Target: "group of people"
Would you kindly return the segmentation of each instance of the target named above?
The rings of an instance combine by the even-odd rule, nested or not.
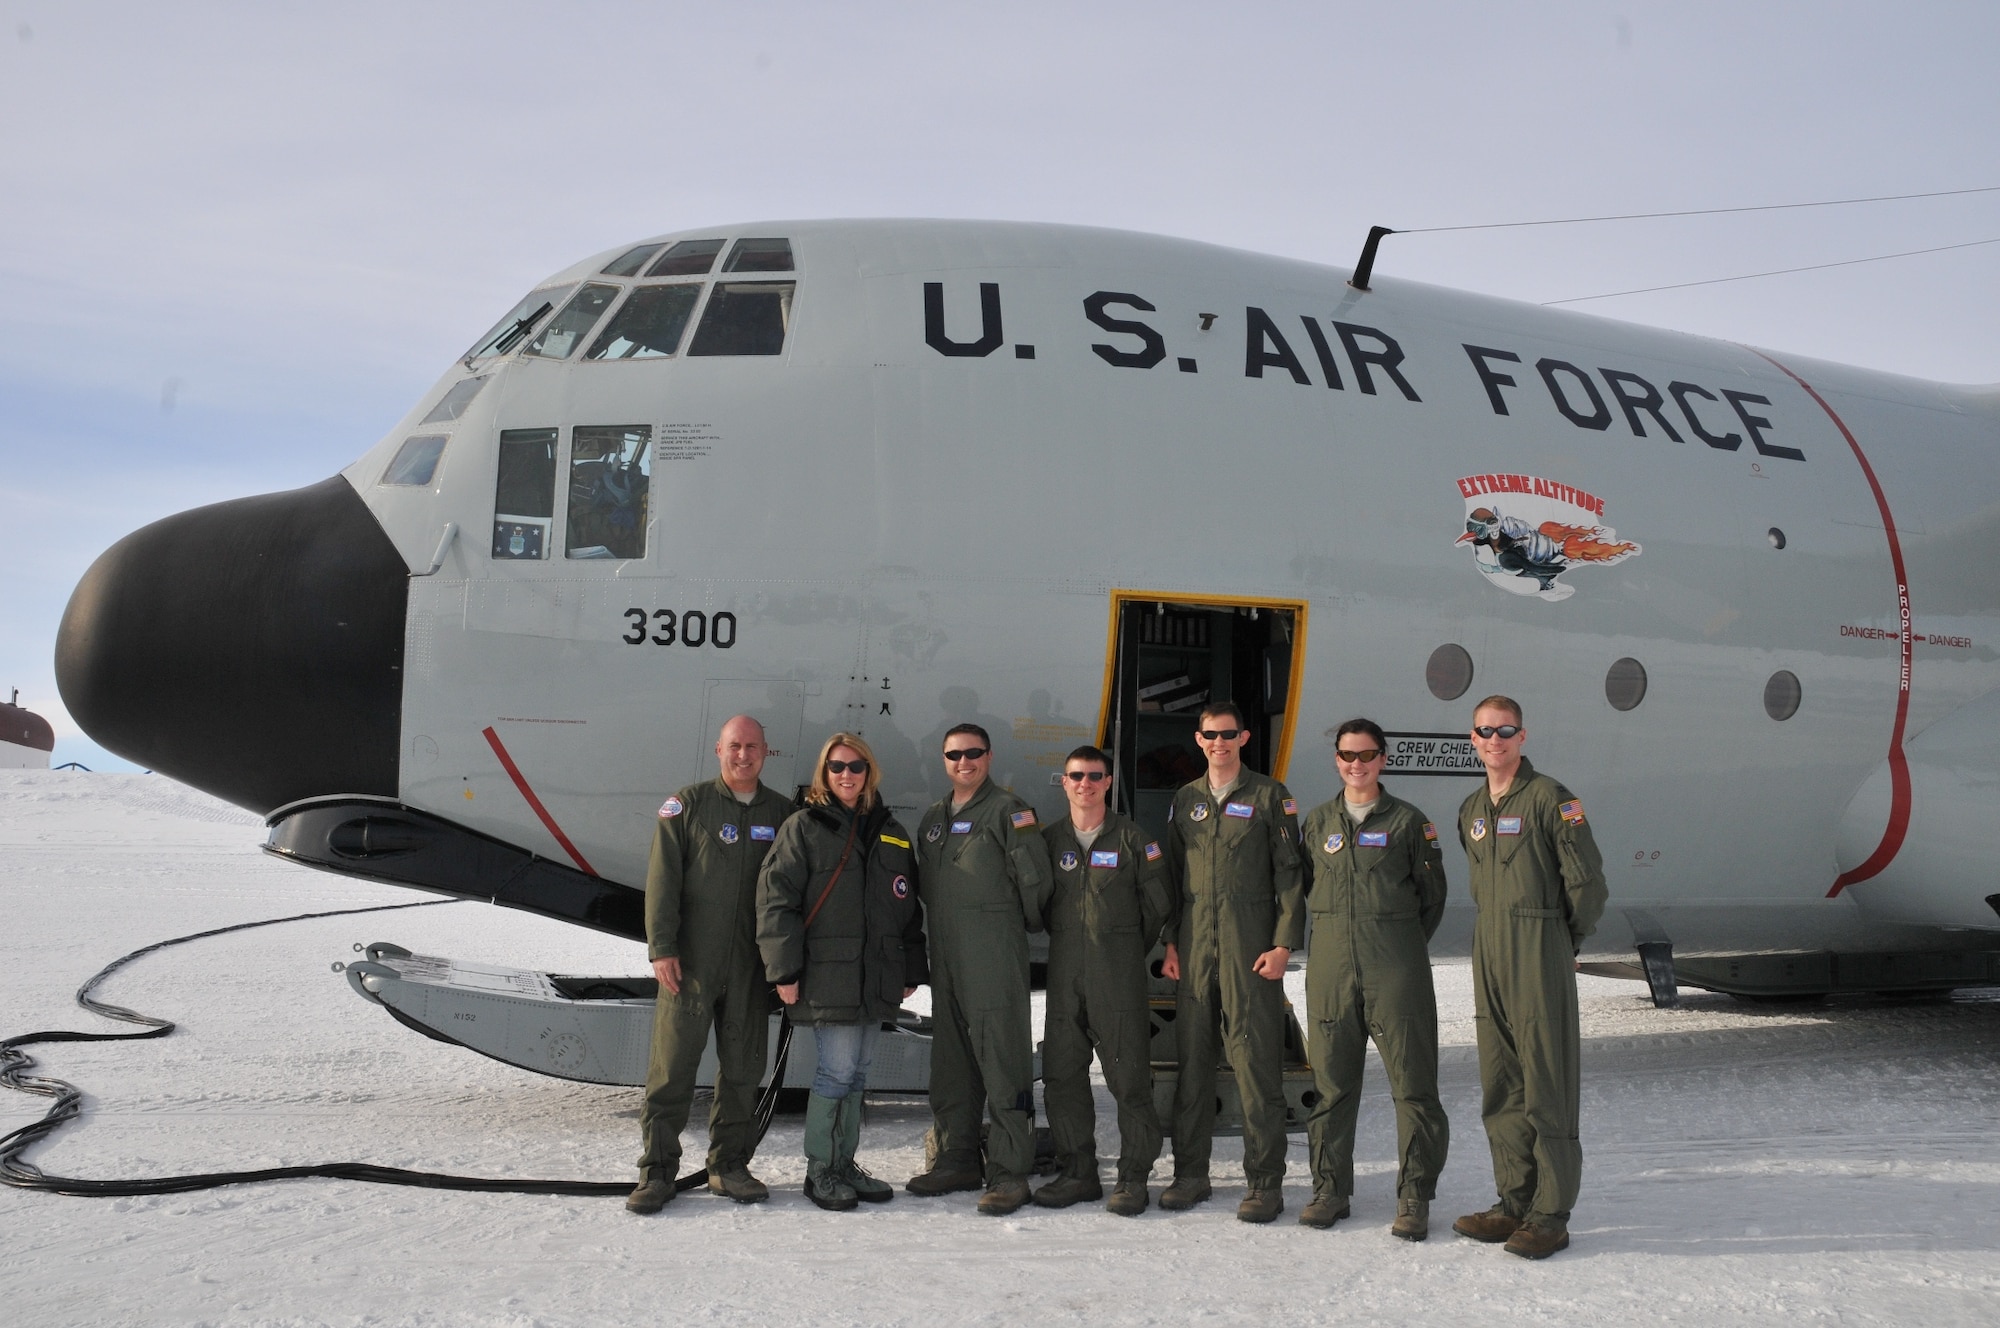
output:
[[[989,779],[992,741],[977,724],[951,727],[941,750],[950,788],[909,833],[881,801],[877,761],[859,734],[836,733],[822,746],[802,810],[761,782],[765,734],[749,715],[729,719],[718,739],[719,778],[678,791],[660,809],[645,894],[649,952],[659,986],[633,1212],[655,1213],[673,1199],[698,1065],[713,1028],[717,1053],[706,1175],[710,1191],[747,1204],[769,1197],[749,1168],[773,995],[814,1037],[817,1060],[805,1118],[806,1196],[827,1210],[890,1201],[896,1191],[857,1162],[863,1092],[878,1033],[921,984],[932,988],[929,1163],[904,1186],[914,1196],[978,1190],[981,1214],[1100,1201],[1115,1215],[1143,1214],[1165,1130],[1154,1105],[1147,961],[1163,941],[1162,976],[1176,983],[1172,1178],[1157,1202],[1180,1211],[1209,1200],[1217,1072],[1226,1058],[1243,1107],[1244,1222],[1270,1223],[1284,1211],[1286,968],[1313,928],[1306,975],[1307,1051],[1317,1090],[1307,1121],[1313,1195],[1297,1220],[1324,1229],[1351,1215],[1354,1143],[1366,1046],[1375,1041],[1395,1103],[1400,1154],[1394,1236],[1422,1241],[1449,1139],[1439,1095],[1437,1013],[1427,945],[1441,919],[1447,889],[1435,823],[1380,786],[1388,741],[1373,720],[1355,718],[1335,730],[1341,794],[1303,816],[1285,785],[1242,764],[1250,728],[1238,707],[1222,700],[1200,712],[1195,735],[1208,769],[1175,793],[1164,842],[1111,808],[1112,760],[1093,745],[1072,750],[1061,773],[1068,814],[1044,826],[1030,804]],[[1482,1101],[1499,1202],[1452,1223],[1458,1233],[1536,1259],[1565,1248],[1581,1170],[1575,957],[1607,902],[1602,864],[1580,800],[1522,756],[1526,732],[1519,703],[1494,695],[1475,706],[1471,736],[1487,775],[1458,814],[1476,912],[1473,965]],[[1050,934],[1041,1081],[1060,1174],[1033,1190],[1034,1112],[1028,933]],[[1116,1107],[1120,1154],[1108,1199],[1100,1176],[1089,1068],[1094,1053]]]

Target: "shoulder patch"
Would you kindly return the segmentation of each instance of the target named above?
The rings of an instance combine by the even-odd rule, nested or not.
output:
[[[1585,819],[1582,805],[1580,799],[1574,799],[1561,804],[1558,809],[1563,821],[1573,825],[1583,824]]]
[[[1018,830],[1035,828],[1037,824],[1035,812],[1031,809],[1024,809],[1013,814],[1010,819],[1014,828]]]
[[[1144,849],[1144,856],[1149,861],[1159,861],[1164,854],[1158,842],[1148,842]]]
[[[1438,838],[1438,833],[1434,823],[1427,821],[1423,823],[1423,832],[1424,838],[1428,841],[1436,841]]]
[[[684,803],[676,796],[669,796],[660,808],[658,814],[660,818],[672,818],[681,814],[684,810]]]
[[[1285,815],[1297,815],[1297,805],[1295,800],[1291,798],[1282,799],[1282,809]]]
[[[907,850],[911,848],[909,841],[884,833],[879,837],[882,843],[896,846]]]

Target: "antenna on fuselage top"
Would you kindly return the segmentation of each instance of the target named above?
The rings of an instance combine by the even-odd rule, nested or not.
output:
[[[1397,233],[1394,229],[1378,225],[1371,227],[1353,274],[1348,284],[1355,289],[1367,292],[1380,241],[1386,236]]]

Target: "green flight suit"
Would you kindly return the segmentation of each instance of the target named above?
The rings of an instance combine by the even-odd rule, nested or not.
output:
[[[1315,1191],[1346,1198],[1353,1193],[1353,1153],[1367,1043],[1373,1037],[1395,1101],[1399,1146],[1398,1197],[1431,1200],[1448,1151],[1448,1122],[1439,1098],[1437,1008],[1427,943],[1441,921],[1447,888],[1435,827],[1417,807],[1383,791],[1362,822],[1355,823],[1340,795],[1310,812],[1301,825],[1301,842],[1312,873],[1307,899],[1312,923],[1307,971],[1308,1045],[1319,1097],[1307,1121]]]
[[[1179,884],[1176,939],[1181,975],[1177,988],[1176,1032],[1179,1066],[1173,1130],[1176,1177],[1207,1177],[1216,1109],[1215,1077],[1224,1050],[1234,1071],[1244,1111],[1244,1166],[1251,1189],[1276,1188],[1284,1175],[1287,1144],[1283,1067],[1286,1000],[1282,981],[1265,980],[1252,970],[1258,956],[1276,946],[1298,951],[1304,944],[1305,914],[1295,803],[1284,785],[1245,768],[1236,786],[1221,800],[1211,795],[1205,775],[1177,790],[1171,810],[1167,852]]]
[[[919,880],[929,938],[934,1021],[929,1094],[938,1167],[978,1168],[982,1106],[989,1119],[987,1184],[1027,1180],[1033,1165],[1033,1057],[1027,932],[1044,928],[1052,884],[1048,854],[1035,813],[1027,803],[989,780],[956,812],[948,796],[927,810],[918,830]]]
[[[678,996],[661,986],[656,999],[646,1092],[641,1114],[641,1178],[675,1180],[681,1157],[680,1135],[687,1124],[699,1063],[713,1026],[719,1059],[709,1123],[708,1167],[712,1173],[747,1165],[754,1149],[752,1110],[766,1066],[771,995],[755,939],[756,885],[760,868],[791,808],[789,799],[761,784],[747,806],[719,779],[683,788],[661,806],[649,863],[645,908],[649,959],[679,957],[683,972]]]
[[[1067,816],[1051,825],[1044,835],[1055,871],[1048,926],[1050,940],[1042,1065],[1044,1099],[1055,1149],[1066,1176],[1097,1180],[1094,1098],[1088,1076],[1093,1047],[1102,1062],[1106,1084],[1116,1103],[1120,1143],[1118,1180],[1145,1180],[1161,1150],[1162,1132],[1153,1100],[1147,958],[1172,910],[1171,879],[1163,849],[1128,818],[1108,811],[1099,833],[1086,850]]]
[[[1477,910],[1472,954],[1477,1035],[1483,1092],[1482,1110],[1501,1205],[1512,1216],[1566,1223],[1580,1188],[1580,1037],[1574,958],[1602,915],[1608,896],[1600,855],[1578,798],[1523,759],[1512,785],[1496,806],[1484,780],[1460,807],[1459,836],[1468,856],[1470,892]]]

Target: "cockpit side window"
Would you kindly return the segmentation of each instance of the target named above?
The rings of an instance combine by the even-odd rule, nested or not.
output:
[[[632,559],[644,557],[650,500],[651,425],[577,426],[572,430],[566,556],[573,559]]]
[[[460,380],[444,395],[419,423],[432,424],[457,420],[487,381],[487,374]]]
[[[554,428],[504,430],[500,435],[496,487],[492,557],[497,560],[540,560],[548,557],[549,536],[553,518],[558,430]]]
[[[735,243],[723,270],[729,273],[789,272],[795,270],[790,241],[783,238],[742,238]]]
[[[644,286],[637,288],[587,352],[585,359],[638,359],[670,356],[676,353],[702,287],[697,283]]]
[[[656,254],[664,247],[664,243],[653,243],[639,246],[629,250],[601,270],[603,275],[619,277],[632,277]]]
[[[525,354],[554,359],[567,359],[620,292],[619,286],[604,284],[586,284],[578,292],[527,348]]]
[[[788,329],[795,282],[765,282],[761,283],[717,283],[687,352],[688,356],[735,355],[781,355]]]
[[[413,436],[406,439],[384,472],[379,482],[382,486],[402,486],[423,487],[431,484],[448,440],[447,434]]]
[[[680,241],[673,245],[646,273],[646,277],[685,276],[705,275],[710,271],[725,242],[721,239]]]
[[[515,348],[530,331],[574,289],[573,284],[537,289],[526,296],[484,336],[474,346],[463,358],[468,364],[477,359],[505,353]]]

